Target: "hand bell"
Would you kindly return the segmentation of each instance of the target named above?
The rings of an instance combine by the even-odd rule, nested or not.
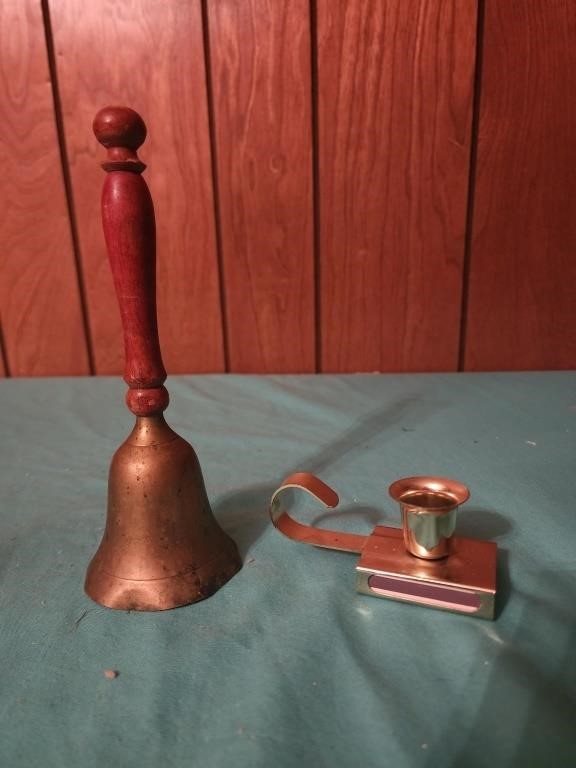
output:
[[[164,610],[199,601],[213,594],[242,567],[235,543],[220,528],[211,511],[198,459],[192,447],[169,427],[162,415],[169,402],[157,328],[155,284],[155,223],[153,203],[142,173],[146,166],[138,159],[137,150],[146,138],[146,126],[139,115],[127,107],[108,107],[97,113],[93,127],[97,140],[107,148],[107,160],[101,165],[107,173],[102,194],[102,215],[105,238],[121,315],[125,348],[125,381],[129,387],[125,401],[136,418],[135,428],[113,457],[109,475],[107,520],[103,538],[86,574],[85,592],[100,605],[115,609],[149,611]]]

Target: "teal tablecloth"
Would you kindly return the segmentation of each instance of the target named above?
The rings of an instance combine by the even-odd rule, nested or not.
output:
[[[168,421],[197,448],[216,516],[238,542],[245,562],[243,570],[216,596],[190,607],[154,614],[114,612],[95,605],[83,594],[84,571],[103,530],[108,465],[112,454],[133,425],[123,405],[124,383],[110,379],[9,380],[1,382],[0,643],[0,767],[11,768],[230,766],[236,768],[456,766],[576,766],[576,376],[572,373],[541,374],[272,377],[207,376],[171,378]],[[452,476],[469,484],[473,498],[460,514],[459,533],[497,540],[501,549],[499,618],[489,622],[355,594],[355,556],[313,549],[284,539],[268,522],[266,508],[271,491],[284,476],[297,469],[314,471],[341,493],[342,508],[317,522],[367,533],[377,521],[398,524],[398,513],[387,494],[388,483],[404,475],[434,473]],[[116,680],[104,677],[106,668],[120,671]]]

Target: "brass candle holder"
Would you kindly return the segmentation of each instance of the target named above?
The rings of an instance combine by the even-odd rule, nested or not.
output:
[[[390,495],[399,503],[402,517],[402,529],[377,525],[369,536],[316,528],[294,520],[283,505],[283,493],[288,489],[304,490],[327,507],[336,507],[339,501],[336,493],[318,478],[308,473],[296,473],[287,478],[271,497],[270,516],[275,526],[285,535],[298,541],[325,548],[357,553],[361,555],[356,567],[357,574],[356,587],[359,593],[493,620],[495,606],[497,545],[492,542],[454,536],[457,508],[469,498],[469,491],[462,483],[442,477],[412,477],[397,481],[390,486]]]

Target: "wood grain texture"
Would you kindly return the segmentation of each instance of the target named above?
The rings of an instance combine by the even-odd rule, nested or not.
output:
[[[109,0],[91,5],[72,0],[60,0],[51,4],[56,54],[81,251],[85,274],[95,361],[97,373],[116,373],[122,371],[123,350],[119,316],[101,229],[99,201],[103,178],[98,161],[104,156],[91,131],[92,118],[103,106],[122,104],[136,109],[147,122],[149,136],[140,153],[148,168],[146,175],[156,209],[158,244],[158,322],[166,366],[170,373],[221,371],[224,367],[223,341],[217,263],[202,26],[200,0],[167,3],[162,0]]]
[[[157,387],[165,381],[166,376],[159,345],[156,314],[155,279],[155,255],[154,214],[152,201],[144,179],[138,173],[122,170],[112,171],[107,174],[103,190],[102,205],[104,232],[123,325],[126,355],[124,379],[130,385],[141,387]]]
[[[576,5],[569,0],[552,2],[541,0],[500,2],[487,0],[485,10],[484,39],[478,149],[464,364],[467,370],[576,368],[576,323],[574,309],[576,302],[576,78]]]
[[[148,416],[164,410],[168,404],[167,392],[162,385],[166,378],[159,342],[156,306],[156,273],[154,208],[148,188],[140,173],[123,169],[114,170],[114,165],[122,166],[122,162],[116,164],[112,162],[109,167],[102,195],[102,212],[104,233],[122,321],[125,349],[124,379],[130,388],[128,404],[137,415]],[[131,396],[136,393],[137,402],[131,402]]]
[[[95,136],[107,150],[107,156],[102,166],[107,175],[103,186],[101,204],[103,229],[123,327],[125,354],[124,380],[129,386],[126,401],[129,408],[136,416],[150,416],[165,411],[169,401],[168,393],[163,384],[166,378],[159,342],[156,299],[156,243],[154,207],[148,187],[142,175],[145,166],[138,157],[137,151],[146,138],[146,127],[140,115],[128,107],[109,107],[103,109],[96,115],[93,125]]]
[[[8,373],[5,363],[5,351],[4,347],[3,334],[1,331],[1,324],[0,326],[0,378],[6,377]]]
[[[228,343],[231,370],[242,372],[306,372],[315,370],[315,330],[312,193],[311,65],[308,3],[303,0],[209,0],[208,9],[223,260],[224,268]]]
[[[368,3],[339,0],[317,0],[320,236],[321,358],[323,371],[411,371],[454,370],[457,366],[472,113],[477,9],[475,0],[395,0]]]
[[[41,5],[33,0],[4,0],[0,5],[0,160],[3,182],[0,186],[0,237],[2,245],[0,295],[4,342],[12,376],[84,374],[89,372],[87,351],[55,120]]]

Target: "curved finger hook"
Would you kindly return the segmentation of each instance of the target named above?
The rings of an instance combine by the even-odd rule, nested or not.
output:
[[[314,475],[304,472],[298,472],[287,477],[271,497],[269,511],[271,519],[276,528],[289,538],[319,547],[356,553],[361,553],[368,537],[357,534],[317,528],[298,522],[291,517],[282,504],[282,498],[283,492],[289,489],[303,490],[327,507],[334,508],[339,504],[339,498],[335,491]]]

